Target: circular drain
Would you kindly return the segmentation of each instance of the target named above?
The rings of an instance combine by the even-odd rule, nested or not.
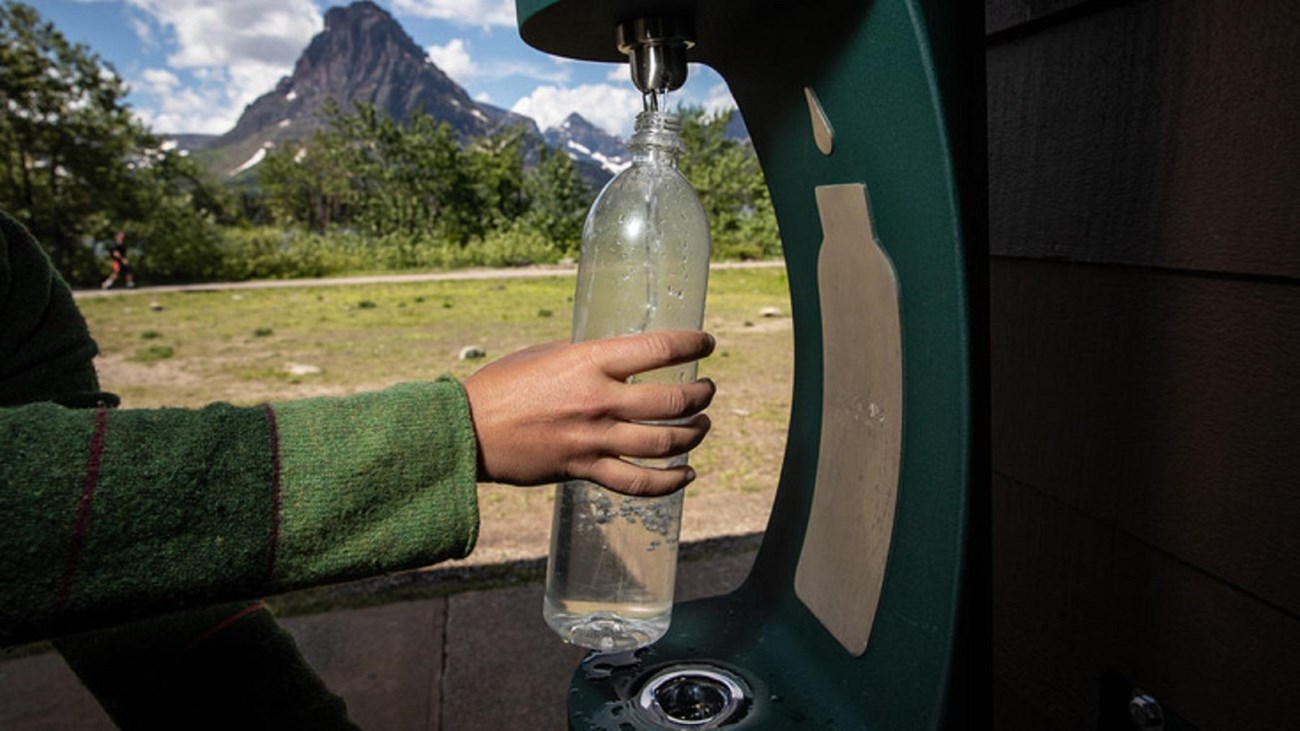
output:
[[[716,667],[703,665],[675,666],[662,671],[651,677],[642,688],[637,700],[638,709],[657,725],[665,728],[684,731],[719,728],[734,719],[745,704],[749,695],[748,688],[740,677]]]

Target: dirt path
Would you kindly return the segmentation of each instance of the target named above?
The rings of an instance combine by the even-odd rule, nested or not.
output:
[[[74,297],[79,299],[142,293],[220,291],[246,289],[338,286],[385,283],[501,279],[519,279],[576,275],[576,265],[539,265],[519,268],[480,268],[438,272],[382,274],[342,277],[204,283],[137,287],[133,289],[117,288],[106,290],[97,289],[75,290]],[[770,268],[785,266],[782,261],[751,261],[747,262],[719,262],[711,265],[712,270]]]

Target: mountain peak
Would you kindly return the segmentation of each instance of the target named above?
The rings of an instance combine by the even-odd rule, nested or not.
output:
[[[368,0],[359,0],[346,6],[338,6],[328,9],[325,16],[325,27],[328,31],[333,24],[340,22],[351,22],[355,19],[370,17],[387,18],[391,20],[391,16],[376,4]]]
[[[296,63],[292,75],[281,80],[275,90],[258,98],[245,109],[234,129],[224,135],[219,145],[253,149],[255,140],[271,142],[303,137],[323,123],[321,113],[330,100],[346,113],[357,103],[369,103],[382,113],[404,122],[413,112],[422,111],[450,125],[463,139],[486,134],[496,125],[462,89],[431,62],[424,51],[386,10],[367,0],[340,7],[330,8],[325,15],[325,29],[313,38]]]
[[[352,19],[364,17],[385,17],[392,18],[389,14],[373,2],[369,0],[360,0],[345,6],[337,6],[329,8],[325,15],[325,27],[328,31],[331,26],[339,22],[348,22]]]
[[[325,30],[313,39],[311,46],[316,46],[320,39],[327,39],[322,45],[328,49],[356,41],[393,45],[395,51],[423,59],[426,53],[389,13],[369,0],[361,0],[346,6],[330,8],[325,15]],[[307,52],[311,52],[310,45]]]
[[[209,163],[219,175],[232,176],[253,169],[273,147],[305,139],[326,123],[322,113],[331,103],[346,114],[358,103],[372,104],[379,113],[404,123],[419,111],[449,125],[463,141],[488,135],[505,127],[523,126],[525,135],[535,140],[542,136],[533,120],[503,109],[475,102],[462,87],[446,76],[388,12],[373,2],[363,0],[326,11],[324,30],[315,35],[298,59],[292,73],[246,108],[234,128],[210,144]],[[598,186],[626,165],[624,141],[607,133],[575,112],[562,121],[563,129],[548,130],[544,139],[552,146],[563,150],[578,163],[579,172]]]
[[[579,162],[589,162],[604,170],[606,174],[615,174],[628,166],[626,146],[623,140],[606,132],[574,111],[559,124],[546,130],[543,136],[550,146],[563,150],[571,158]]]

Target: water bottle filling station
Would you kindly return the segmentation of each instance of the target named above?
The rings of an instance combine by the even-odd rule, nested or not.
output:
[[[627,63],[651,121],[665,115],[666,94],[684,83],[689,63],[707,63],[726,80],[750,135],[776,210],[789,285],[794,336],[794,382],[781,478],[763,540],[747,580],[732,593],[680,604],[671,601],[676,535],[654,537],[654,551],[673,554],[671,570],[635,564],[653,551],[569,551],[569,578],[622,564],[628,587],[645,577],[668,589],[635,606],[656,618],[644,636],[605,641],[604,625],[586,641],[575,631],[567,639],[594,649],[575,672],[569,694],[569,728],[638,731],[642,729],[952,728],[980,677],[965,660],[976,655],[963,622],[979,589],[968,566],[968,549],[978,539],[970,504],[983,477],[976,429],[982,418],[971,385],[980,309],[967,294],[968,248],[983,242],[982,146],[963,132],[982,128],[982,62],[977,15],[948,0],[833,0],[812,4],[781,0],[516,0],[521,37],[539,50],[581,60]],[[628,302],[625,320],[649,327],[700,327],[695,320],[659,325],[652,317],[684,299],[650,264],[615,278],[609,299]],[[587,609],[580,578],[547,590],[552,628],[587,627],[577,614]],[[614,226],[645,220],[681,211],[678,202],[642,192],[643,204],[627,204]],[[621,248],[643,255],[677,236],[674,252],[708,251],[704,233],[670,234]],[[639,507],[570,500],[574,510],[586,505],[602,531],[622,515],[640,516]],[[675,129],[647,130],[650,156],[675,168]],[[588,307],[582,337],[620,335],[602,330]],[[688,253],[653,258],[669,269],[687,268]],[[702,308],[707,267],[691,275]],[[633,625],[618,617],[595,616],[596,622]]]

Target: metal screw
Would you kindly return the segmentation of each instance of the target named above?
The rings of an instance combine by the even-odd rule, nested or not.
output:
[[[1156,699],[1140,690],[1135,690],[1133,696],[1129,702],[1129,709],[1130,717],[1138,728],[1151,731],[1162,731],[1164,727],[1164,716],[1160,705]]]

